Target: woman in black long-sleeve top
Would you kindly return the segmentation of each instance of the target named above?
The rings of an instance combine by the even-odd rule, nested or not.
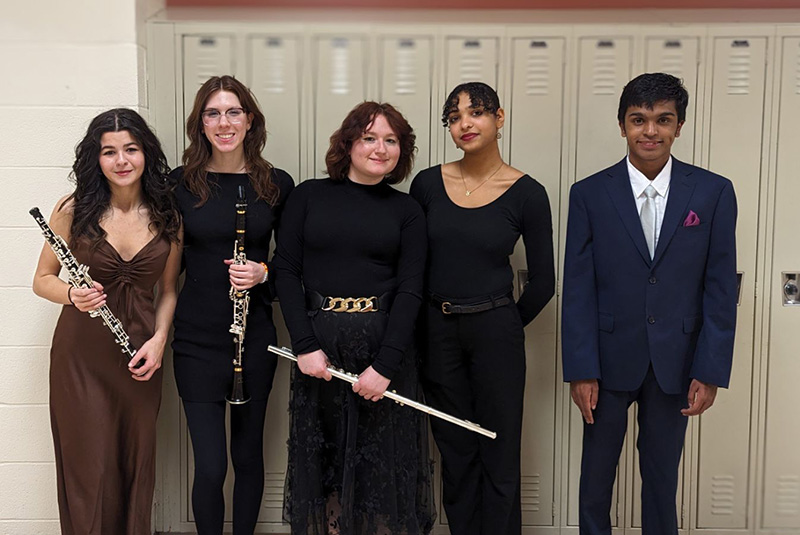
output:
[[[388,387],[407,397],[417,398],[417,371],[412,332],[421,302],[426,249],[425,219],[416,201],[389,186],[406,178],[412,166],[415,135],[402,115],[389,105],[366,101],[353,109],[332,137],[326,161],[330,179],[303,181],[292,194],[283,216],[275,263],[277,291],[299,365],[292,375],[290,440],[285,509],[293,534],[375,534],[414,535],[428,533],[432,527],[431,472],[428,460],[426,422],[420,413],[380,398]],[[330,378],[329,364],[361,376],[355,385]]]
[[[442,456],[443,503],[452,533],[460,535],[518,535],[521,531],[520,484],[520,449],[525,373],[524,326],[531,322],[553,296],[555,283],[551,217],[546,190],[536,180],[504,163],[497,144],[504,118],[496,92],[485,84],[474,82],[457,86],[445,102],[442,119],[457,146],[464,151],[463,159],[427,169],[415,176],[410,192],[426,212],[429,248],[426,284],[428,305],[422,307],[423,340],[422,378],[425,395],[430,405],[498,432],[494,441],[445,423],[431,421],[434,436]],[[525,243],[528,280],[517,303],[512,296],[513,273],[509,260],[520,235]]]
[[[228,466],[228,441],[226,435],[226,396],[231,395],[235,349],[230,328],[233,318],[233,304],[229,296],[230,289],[249,290],[250,299],[243,359],[243,379],[251,401],[230,407],[230,453],[235,475],[232,510],[234,535],[252,535],[261,509],[264,481],[263,436],[267,403],[278,359],[266,347],[278,341],[272,319],[267,263],[270,239],[278,226],[282,207],[295,184],[287,173],[270,165],[261,155],[266,141],[265,119],[253,95],[242,83],[229,76],[211,77],[199,90],[186,124],[190,144],[183,156],[183,166],[174,170],[172,176],[177,182],[176,195],[184,222],[183,262],[187,273],[175,313],[173,346],[175,375],[191,438],[195,464],[192,504],[197,532],[201,535],[222,535],[224,512],[223,486]],[[231,260],[236,236],[236,205],[239,187],[244,187],[247,201],[245,237],[246,265],[234,265]]]

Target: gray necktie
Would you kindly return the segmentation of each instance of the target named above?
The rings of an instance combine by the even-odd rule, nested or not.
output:
[[[656,211],[655,198],[658,194],[656,190],[651,183],[644,191],[646,198],[641,210],[640,217],[641,222],[651,259],[654,257],[656,242]]]

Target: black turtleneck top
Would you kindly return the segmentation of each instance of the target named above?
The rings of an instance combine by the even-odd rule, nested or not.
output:
[[[401,364],[403,355],[412,343],[413,328],[421,301],[427,245],[425,219],[420,207],[409,195],[399,192],[384,182],[376,185],[362,185],[349,180],[311,179],[303,182],[293,191],[283,212],[275,261],[276,285],[283,314],[290,333],[294,352],[299,355],[320,349],[307,312],[304,290],[313,290],[325,296],[338,297],[362,297],[379,296],[387,292],[394,294],[385,335],[372,367],[379,373],[390,380]]]

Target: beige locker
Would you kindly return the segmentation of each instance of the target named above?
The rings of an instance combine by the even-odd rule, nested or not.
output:
[[[183,84],[184,110],[183,123],[193,107],[195,95],[202,84],[211,76],[233,75],[235,67],[233,56],[233,38],[225,35],[184,35],[182,40],[183,50]]]
[[[702,98],[698,85],[699,37],[648,37],[646,43],[645,72],[664,72],[680,78],[689,93],[689,103],[686,113],[686,123],[682,129],[680,137],[673,146],[672,153],[676,158],[688,163],[693,163],[695,159],[695,132],[700,129],[696,119],[697,102]]]
[[[497,37],[447,37],[445,66],[446,70],[445,86],[442,92],[442,101],[439,108],[434,110],[440,117],[442,104],[451,91],[458,85],[465,82],[476,81],[484,82],[498,91],[499,45]],[[456,148],[448,130],[443,129],[444,162],[456,161],[462,157],[462,152]]]
[[[559,192],[562,165],[561,161],[564,113],[564,78],[565,38],[529,38],[519,37],[512,40],[511,96],[507,104],[508,110],[505,131],[511,165],[537,179],[547,189],[553,216],[555,250],[558,251]],[[557,300],[555,297],[526,330],[527,372],[522,447],[522,513],[524,526],[553,526],[556,473],[556,431],[559,427],[556,415],[556,400],[561,391],[557,370],[559,364],[556,352],[557,326]],[[525,249],[521,239],[512,258],[512,265],[518,274],[516,288],[519,292],[526,275]]]
[[[631,37],[600,38],[594,37],[580,37],[579,44],[578,73],[577,77],[578,99],[576,155],[576,181],[581,179],[615,163],[626,154],[626,144],[620,133],[616,117],[620,94],[624,86],[631,79]]]
[[[338,129],[348,112],[357,104],[365,100],[367,92],[365,39],[359,36],[337,37],[322,36],[314,39],[313,102],[314,146],[312,152],[313,157],[310,177],[323,177],[326,168],[324,159],[329,146],[330,136]]]
[[[268,136],[264,156],[274,165],[285,170],[297,181],[305,177],[300,177],[301,118],[300,101],[301,97],[302,53],[302,43],[297,36],[271,35],[256,35],[248,39],[248,61],[247,84],[256,96],[266,119]]]
[[[707,143],[707,168],[733,181],[738,203],[737,240],[737,269],[743,273],[737,322],[733,371],[729,391],[720,390],[713,408],[694,422],[698,437],[696,528],[749,528],[747,521],[751,423],[756,259],[759,199],[765,103],[767,37],[712,37],[709,84]]]
[[[407,191],[415,174],[431,165],[431,115],[437,111],[432,105],[433,79],[433,39],[429,37],[407,36],[409,37],[382,37],[380,44],[380,53],[382,59],[379,63],[380,77],[378,100],[391,103],[404,115],[414,130],[417,149],[414,168],[408,180],[397,185],[400,190]]]
[[[620,133],[616,117],[620,92],[631,76],[632,46],[630,37],[587,37],[578,38],[577,79],[578,110],[577,115],[575,157],[576,181],[613,164],[626,155],[626,144]],[[578,410],[569,399],[568,423],[568,457],[566,461],[567,493],[567,526],[578,526],[578,501],[583,421]],[[616,498],[611,513],[612,525],[621,527],[622,503],[626,495],[623,483],[626,479],[627,457],[623,448],[615,491]]]
[[[796,335],[800,321],[800,305],[787,303],[787,298],[793,295],[792,283],[784,276],[785,272],[800,273],[800,252],[797,247],[797,230],[800,226],[796,199],[800,196],[800,181],[797,177],[797,170],[800,166],[797,123],[800,118],[800,37],[785,37],[782,41],[781,73],[779,91],[777,150],[776,180],[772,221],[774,228],[771,256],[771,267],[764,287],[768,293],[766,301],[769,306],[768,361],[765,366],[766,376],[763,472],[764,476],[763,515],[759,522],[762,529],[786,529],[794,533],[800,530],[800,431],[796,415],[797,383],[800,378],[800,360],[798,356]],[[797,302],[797,294],[792,301]]]

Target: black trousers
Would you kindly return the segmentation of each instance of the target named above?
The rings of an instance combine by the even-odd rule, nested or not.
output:
[[[424,331],[422,345],[423,350],[422,379],[426,400],[434,407],[497,432],[497,438],[493,440],[438,419],[431,418],[432,430],[442,458],[443,503],[452,535],[519,535],[521,530],[520,481],[520,454],[525,373],[524,333],[516,305],[512,304],[480,313],[446,315],[433,306],[423,305]]]
[[[638,404],[639,435],[637,441],[642,481],[642,535],[678,535],[677,513],[675,505],[680,461],[688,419],[679,412],[687,405],[686,394],[665,394],[659,386],[651,366],[641,386],[636,391],[616,391],[604,389],[600,384],[597,406],[594,412],[594,424],[584,424],[583,448],[579,496],[579,522],[581,535],[612,535],[610,515],[616,471],[627,427],[628,408],[635,400]]]
[[[192,491],[192,506],[198,535],[221,535],[223,531],[224,512],[225,508],[223,490],[228,464],[226,432],[226,402],[194,402],[182,400],[192,443],[195,464],[194,481]],[[235,475],[233,499],[233,535],[253,535],[261,505],[264,485],[263,435],[267,400],[251,400],[243,405],[230,405],[230,453]]]

